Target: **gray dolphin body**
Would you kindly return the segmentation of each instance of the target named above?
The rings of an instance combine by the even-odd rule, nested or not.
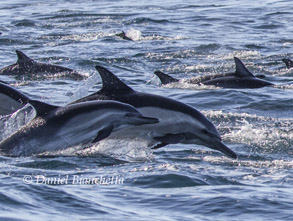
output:
[[[34,76],[41,75],[39,76],[46,75],[63,74],[66,76],[71,77],[75,79],[81,79],[85,78],[82,75],[75,71],[69,68],[63,67],[62,66],[43,63],[38,62],[29,57],[22,52],[18,50],[16,50],[16,52],[18,59],[16,63],[0,69],[0,75],[4,75],[25,76],[29,76],[36,75]]]
[[[213,124],[202,114],[191,106],[185,104],[175,100],[161,96],[145,93],[137,92],[125,84],[112,73],[106,69],[100,66],[95,66],[101,76],[103,84],[102,90],[74,102],[75,103],[94,100],[113,100],[129,104],[135,107],[145,116],[159,119],[159,123],[152,125],[143,125],[136,128],[137,130],[130,129],[112,134],[109,138],[122,137],[124,136],[133,138],[141,136],[145,139],[149,141],[149,146],[153,146],[154,149],[170,144],[180,143],[187,144],[199,144],[220,151],[233,158],[238,157],[235,153],[222,143],[220,135]]]
[[[36,111],[36,117],[29,123],[0,143],[0,152],[5,155],[14,156],[27,156],[48,151],[60,150],[78,145],[89,145],[97,142],[107,137],[112,133],[117,131],[137,125],[158,123],[158,119],[142,116],[139,111],[130,105],[114,101],[92,101],[69,105],[62,107],[50,105],[39,101],[31,100],[25,95],[9,86],[4,84],[0,84],[0,88],[6,95],[16,99],[22,104],[28,103],[33,106]]]
[[[238,58],[234,57],[234,59],[236,66],[236,71],[233,73],[228,73],[212,75],[209,75],[201,77],[197,77],[190,79],[186,80],[186,82],[192,84],[196,84],[213,85],[218,87],[229,88],[259,88],[267,86],[272,86],[273,84],[267,81],[260,79],[265,77],[262,75],[254,76],[245,66]],[[168,84],[174,82],[178,82],[179,80],[172,77],[159,71],[153,72],[158,76],[163,84]]]

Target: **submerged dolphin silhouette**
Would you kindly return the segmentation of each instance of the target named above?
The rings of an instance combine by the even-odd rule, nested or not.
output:
[[[114,133],[109,137],[112,138],[123,136],[134,138],[140,136],[149,141],[149,146],[153,146],[154,149],[170,144],[180,143],[189,144],[196,144],[203,145],[212,149],[217,150],[233,158],[238,157],[235,153],[222,143],[220,135],[213,124],[202,114],[191,106],[185,104],[175,100],[161,96],[145,93],[137,92],[125,84],[111,72],[100,66],[96,66],[97,69],[102,79],[103,86],[101,90],[88,96],[73,102],[76,103],[94,100],[114,100],[129,104],[137,108],[145,116],[157,118],[159,119],[159,123],[151,126],[146,125],[138,127],[134,130],[131,129],[115,133]]]
[[[293,66],[293,61],[289,59],[282,59],[282,60],[285,64],[288,69],[292,68]]]
[[[18,50],[16,50],[16,52],[18,59],[16,63],[0,69],[0,75],[31,75],[46,74],[50,74],[52,75],[60,73],[66,73],[66,76],[69,76],[76,79],[81,79],[85,78],[82,75],[75,71],[69,68],[63,67],[62,66],[43,63],[38,62],[29,57],[22,52]]]
[[[0,83],[1,92],[23,104],[29,103],[36,111],[36,117],[29,123],[0,143],[0,152],[5,155],[14,156],[27,156],[48,151],[61,150],[70,147],[80,145],[90,145],[108,137],[111,133],[137,125],[150,124],[158,123],[158,119],[149,117],[142,116],[140,112],[131,105],[115,101],[92,101],[69,105],[62,107],[51,105],[38,101],[29,99],[28,97],[10,86]]]
[[[245,66],[239,58],[233,57],[236,65],[236,71],[233,73],[228,73],[212,75],[209,75],[201,77],[197,77],[186,80],[187,83],[196,84],[213,85],[218,87],[229,88],[258,88],[266,86],[272,86],[273,84],[267,81],[259,79],[265,77],[262,75],[254,76]],[[166,84],[174,82],[178,82],[179,80],[172,77],[164,73],[159,71],[153,72],[161,79],[162,84]]]

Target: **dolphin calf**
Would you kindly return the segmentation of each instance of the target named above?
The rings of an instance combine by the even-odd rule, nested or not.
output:
[[[282,59],[282,60],[285,64],[288,70],[289,69],[293,67],[293,61],[289,59]]]
[[[0,75],[9,75],[20,76],[27,75],[25,76],[40,75],[46,75],[51,74],[49,75],[61,74],[61,73],[67,76],[69,76],[75,79],[84,79],[84,77],[80,74],[72,69],[56,65],[49,64],[43,63],[38,62],[29,57],[22,52],[18,50],[16,50],[16,52],[18,59],[16,63],[0,69]]]
[[[222,142],[220,135],[215,127],[205,116],[195,109],[193,107],[172,99],[157,95],[139,92],[134,90],[124,83],[112,73],[103,67],[99,66],[95,66],[101,76],[103,85],[102,89],[97,92],[76,101],[73,103],[96,100],[113,100],[129,104],[136,108],[145,116],[159,119],[159,123],[152,125],[143,125],[135,128],[136,130],[131,129],[111,134],[109,138],[113,138],[122,136],[133,137],[144,136],[144,139],[148,141],[148,145],[155,149],[171,144],[179,143],[188,144],[196,144],[203,145],[212,149],[220,151],[230,157],[235,158],[238,156],[224,144]]]
[[[258,88],[266,86],[272,86],[273,84],[267,81],[260,79],[265,77],[261,75],[254,76],[237,57],[234,57],[236,67],[236,71],[233,73],[228,73],[212,75],[203,76],[192,78],[185,81],[191,84],[196,84],[213,85],[218,87],[229,88]],[[159,71],[153,72],[160,78],[162,84],[166,84],[180,81],[164,73]]]
[[[7,85],[0,83],[1,92],[5,93],[13,99],[17,99],[22,104],[28,103],[33,106],[36,112],[36,117],[29,123],[0,143],[0,152],[5,155],[14,156],[27,156],[42,153],[48,151],[60,150],[79,145],[91,145],[107,137],[112,133],[117,131],[137,125],[150,124],[154,124],[158,123],[158,119],[144,116],[136,109],[133,106],[116,101],[92,101],[69,105],[63,107],[51,105],[35,100],[30,100],[27,96]]]

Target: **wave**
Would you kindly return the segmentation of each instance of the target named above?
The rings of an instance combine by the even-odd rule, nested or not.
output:
[[[293,118],[273,118],[254,115],[243,113],[225,113],[222,111],[212,111],[204,112],[207,117],[217,124],[218,129],[223,133],[223,137],[224,141],[234,143],[240,143],[248,145],[254,147],[256,152],[263,153],[276,153],[283,154],[286,156],[293,156],[293,130],[291,126],[293,123]]]

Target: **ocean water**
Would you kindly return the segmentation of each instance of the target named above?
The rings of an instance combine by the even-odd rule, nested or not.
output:
[[[241,1],[233,0],[183,1],[173,0],[144,2],[129,0],[114,1],[76,0],[49,1],[31,0],[1,1],[0,12],[0,68],[16,62],[15,50],[20,50],[37,61],[61,65],[78,71],[87,78],[82,81],[56,75],[38,76],[1,76],[0,80],[7,81],[33,98],[53,104],[64,105],[91,92],[99,90],[101,82],[94,65],[103,65],[136,90],[163,95],[191,105],[207,116],[217,127],[227,145],[238,154],[239,158],[235,160],[202,146],[173,144],[153,152],[144,149],[142,144],[134,141],[126,141],[108,145],[104,155],[89,153],[81,155],[67,154],[51,156],[15,157],[0,156],[0,219],[7,220],[214,220],[292,220],[293,210],[293,70],[287,70],[281,58],[293,58],[293,37],[292,33],[293,11],[292,1],[287,0]],[[235,68],[233,60],[235,56],[241,59],[253,74],[263,74],[276,86],[257,89],[224,89],[212,87],[191,85],[185,83],[161,86],[158,78],[152,73],[158,69],[182,80],[200,75],[232,72]],[[0,119],[1,140],[7,136],[32,117],[31,113],[27,115],[21,113]],[[123,40],[115,35],[123,30],[133,41]]]

